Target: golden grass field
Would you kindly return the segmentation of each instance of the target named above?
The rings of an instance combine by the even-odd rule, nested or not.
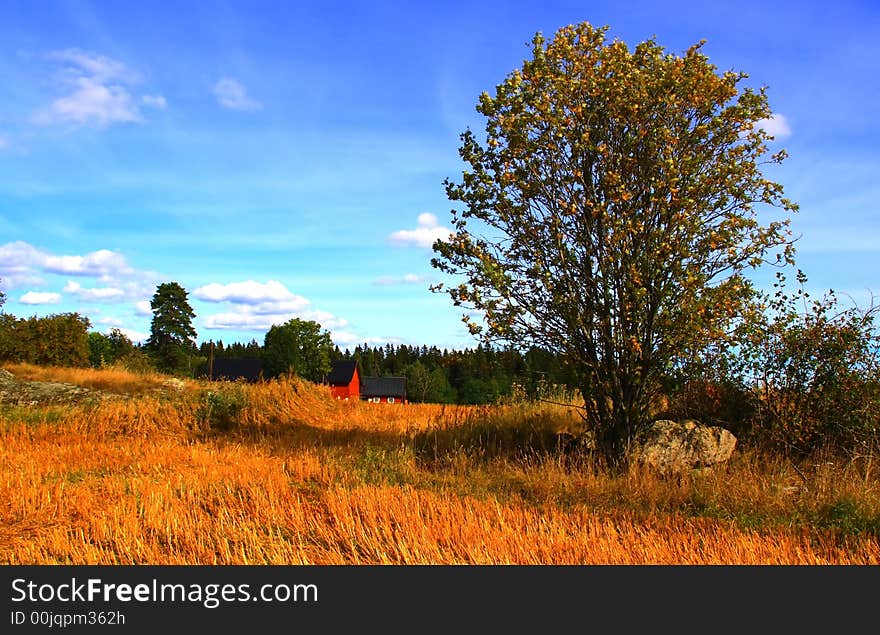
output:
[[[624,474],[608,474],[595,466],[588,455],[560,452],[554,445],[555,433],[577,424],[571,409],[546,403],[479,407],[334,402],[325,388],[293,379],[248,386],[188,381],[170,387],[166,378],[111,370],[57,369],[6,365],[19,380],[63,381],[120,395],[71,405],[0,404],[0,564],[880,564],[880,480],[872,457],[792,463],[740,448],[726,466],[707,474],[668,480],[636,466]]]

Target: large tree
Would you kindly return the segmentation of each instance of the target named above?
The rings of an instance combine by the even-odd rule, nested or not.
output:
[[[150,304],[153,314],[150,335],[145,344],[148,351],[155,360],[158,369],[166,372],[179,373],[189,372],[196,346],[195,342],[196,332],[192,324],[195,313],[189,304],[187,291],[177,282],[169,282],[158,285]]]
[[[265,335],[263,351],[264,371],[268,377],[275,377],[285,373],[293,373],[303,378],[316,382],[321,381],[331,368],[330,359],[334,348],[328,331],[322,331],[321,326],[318,322],[294,318],[281,325],[273,325]]]
[[[649,423],[649,406],[667,369],[731,333],[734,321],[741,319],[752,289],[745,272],[768,261],[787,262],[792,256],[787,217],[761,223],[758,214],[775,207],[792,213],[797,207],[783,196],[782,187],[762,175],[761,164],[781,162],[785,152],[765,157],[770,137],[758,123],[772,115],[764,89],[742,88],[743,72],[717,72],[697,43],[682,55],[670,54],[652,39],[630,49],[623,41],[606,41],[607,30],[584,23],[560,29],[548,43],[539,33],[534,37],[532,57],[497,86],[494,97],[483,92],[476,110],[487,118],[485,143],[468,129],[459,151],[466,165],[460,182],[445,181],[448,199],[463,204],[463,210],[452,210],[455,234],[435,243],[433,265],[454,277],[453,283],[433,287],[448,292],[454,304],[478,312],[483,322],[464,316],[472,332],[488,341],[505,341],[522,347],[533,345],[561,354],[572,366],[585,402],[585,415],[606,458],[617,465],[625,461],[629,442]]]

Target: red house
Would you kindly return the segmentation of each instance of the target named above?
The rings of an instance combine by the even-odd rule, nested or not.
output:
[[[362,398],[373,403],[389,403],[406,404],[406,377],[363,377],[363,388],[361,392]]]
[[[332,369],[326,378],[326,383],[330,386],[331,394],[335,399],[344,400],[362,399],[374,403],[387,403],[406,404],[406,377],[367,377],[361,376],[357,361],[338,361],[333,363]]]
[[[353,400],[360,399],[360,392],[361,381],[360,372],[356,361],[339,361],[333,363],[332,369],[326,379],[331,389],[331,394],[334,398],[342,400]]]

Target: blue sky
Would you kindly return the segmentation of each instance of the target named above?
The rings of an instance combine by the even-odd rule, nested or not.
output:
[[[120,326],[136,340],[149,333],[149,299],[160,282],[177,281],[189,291],[199,340],[261,341],[269,325],[295,317],[318,320],[342,348],[387,342],[459,348],[475,345],[447,297],[427,290],[440,274],[430,267],[430,242],[450,228],[450,212],[441,181],[460,177],[459,136],[465,128],[484,129],[473,105],[529,56],[532,35],[587,20],[632,45],[651,37],[676,54],[705,38],[704,51],[720,70],[745,70],[750,86],[768,86],[775,149],[786,148],[791,158],[769,173],[802,209],[791,221],[799,240],[797,261],[814,293],[833,288],[863,304],[880,289],[880,232],[876,209],[880,194],[880,9],[875,2],[434,2],[19,2],[0,0],[0,288],[8,294],[5,310],[21,317],[79,310],[101,331]]]

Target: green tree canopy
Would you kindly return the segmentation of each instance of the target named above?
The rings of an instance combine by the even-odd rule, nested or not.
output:
[[[453,283],[433,287],[448,292],[454,304],[485,316],[482,323],[463,317],[473,333],[488,341],[508,342],[521,347],[534,345],[565,356],[585,397],[585,414],[607,459],[616,464],[625,461],[627,445],[649,422],[649,406],[668,367],[694,355],[710,342],[729,336],[753,292],[745,272],[771,259],[783,264],[793,258],[786,218],[760,224],[758,212],[775,207],[792,213],[797,207],[783,196],[782,186],[763,177],[761,164],[782,162],[784,151],[765,158],[769,136],[757,123],[771,115],[764,89],[742,88],[743,72],[718,72],[696,44],[681,56],[668,53],[652,39],[630,50],[624,42],[606,40],[607,30],[584,23],[560,29],[549,43],[536,33],[531,58],[497,86],[494,97],[483,92],[476,109],[487,118],[485,144],[468,129],[459,152],[466,165],[460,182],[445,181],[447,197],[465,208],[452,211],[455,235],[435,243],[433,265],[454,277]]]
[[[267,377],[276,377],[285,373],[293,373],[305,379],[316,382],[321,381],[331,369],[330,360],[334,347],[328,332],[321,330],[321,325],[317,322],[294,318],[281,325],[273,325],[265,335],[263,351],[264,371]]]
[[[144,346],[156,361],[156,365],[159,370],[175,373],[188,372],[196,346],[195,342],[196,332],[192,324],[195,314],[188,302],[188,292],[176,281],[158,285],[150,303],[153,313],[150,335]]]
[[[112,364],[126,356],[134,353],[136,349],[133,343],[124,332],[117,328],[113,328],[108,335],[98,332],[88,332],[89,363],[92,367],[98,368]]]
[[[63,313],[42,317],[18,318],[9,314],[0,314],[0,359],[4,360],[24,362],[40,365],[63,366],[87,366],[89,360],[88,337],[89,319],[77,313]]]

